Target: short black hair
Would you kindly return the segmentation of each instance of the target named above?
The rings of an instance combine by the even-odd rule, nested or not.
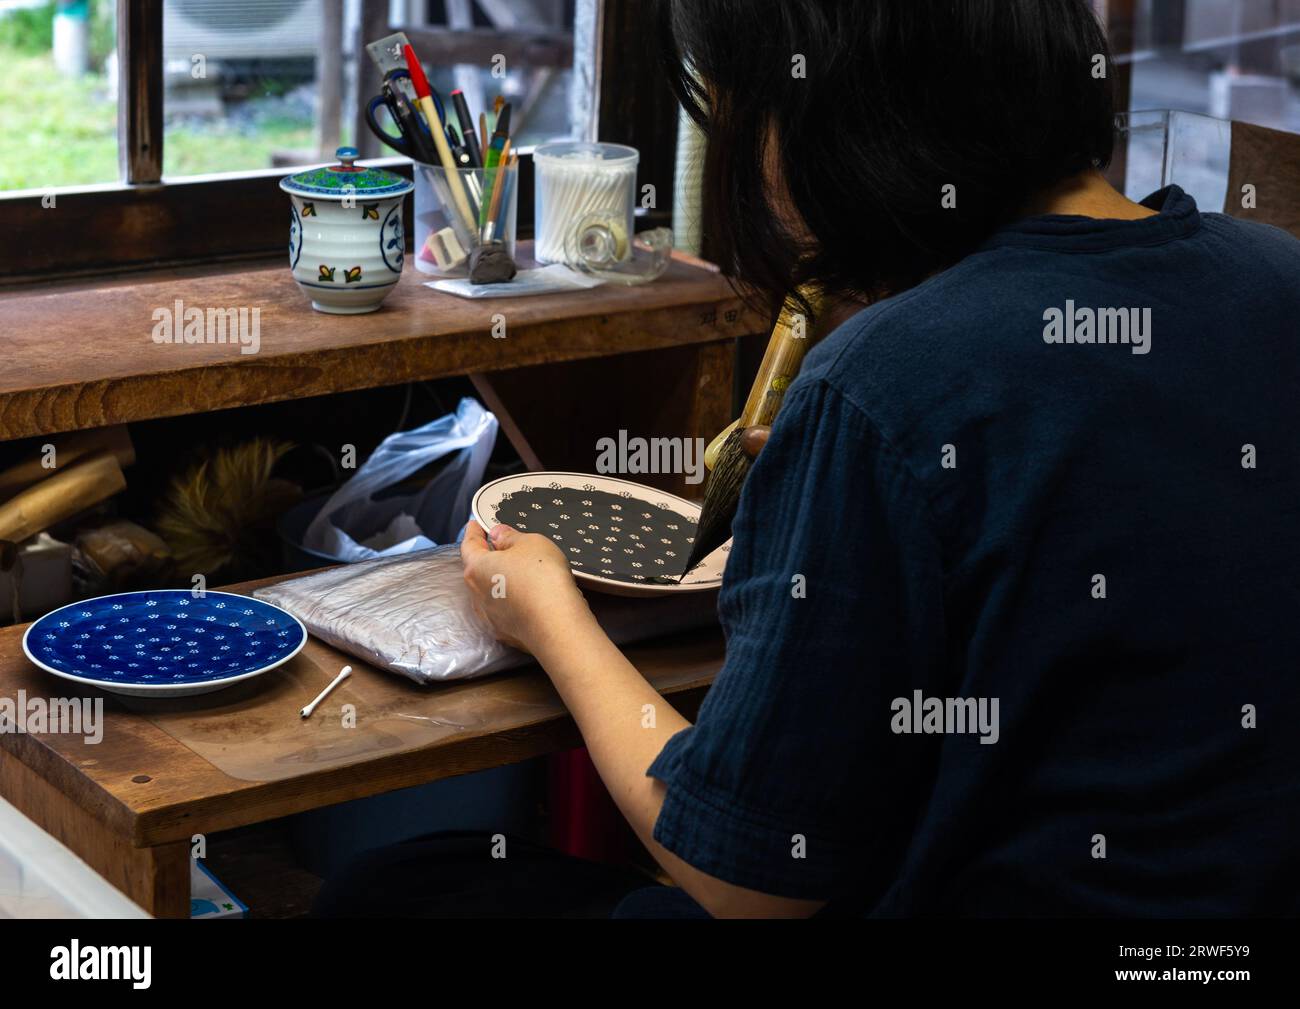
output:
[[[832,294],[852,294],[872,300],[907,289],[969,254],[1036,195],[1067,177],[1111,162],[1115,133],[1113,68],[1105,33],[1086,0],[660,0],[660,40],[676,96],[708,137],[704,174],[705,230],[712,250],[731,276],[775,306],[798,285],[811,282]],[[763,169],[768,157],[812,239],[801,242],[778,218]],[[955,209],[945,209],[940,198],[954,185]]]

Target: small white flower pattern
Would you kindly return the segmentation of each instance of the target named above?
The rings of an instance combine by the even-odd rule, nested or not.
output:
[[[672,510],[668,501],[650,502],[632,498],[626,490],[616,495],[587,486],[580,489],[557,487],[554,483],[546,488],[523,487],[501,497],[496,520],[526,531],[541,531],[567,551],[572,568],[618,581],[675,584],[682,564],[671,559],[688,555],[694,540],[696,520]]]
[[[161,590],[153,592],[122,594],[77,604],[79,609],[55,611],[35,623],[29,633],[31,652],[49,667],[84,678],[122,684],[201,683],[230,678],[272,666],[296,650],[302,641],[304,631],[289,615],[260,601],[240,599],[229,604],[217,595],[194,600],[188,590]],[[239,654],[226,641],[227,633],[212,633],[209,623],[243,632]],[[182,628],[180,622],[192,617],[204,622]],[[91,662],[91,651],[103,658]],[[160,627],[154,620],[168,621]]]

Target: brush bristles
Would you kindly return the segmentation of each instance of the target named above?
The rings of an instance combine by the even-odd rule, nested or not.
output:
[[[742,445],[743,430],[738,427],[723,443],[708,481],[692,550],[682,574],[682,578],[731,537],[731,527],[738,508],[742,488],[753,461]]]
[[[256,437],[247,443],[220,449],[190,466],[184,473],[172,479],[154,526],[173,552],[179,571],[210,576],[218,573],[237,574],[256,567],[263,545],[260,541],[277,516],[302,496],[298,486],[272,477],[274,466],[293,445]]]

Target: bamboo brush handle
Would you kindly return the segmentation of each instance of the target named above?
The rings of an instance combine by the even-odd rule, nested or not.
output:
[[[770,425],[778,412],[786,390],[797,374],[811,342],[809,338],[812,320],[803,318],[803,336],[796,336],[796,328],[803,311],[792,295],[787,298],[769,340],[765,354],[738,423],[741,428],[759,425]],[[815,312],[819,308],[820,300],[815,293],[804,290],[804,294]]]
[[[735,430],[757,425],[770,426],[783,402],[784,393],[799,371],[810,342],[807,331],[813,320],[805,320],[803,337],[797,336],[795,330],[800,310],[794,298],[787,298],[770,338],[764,357],[741,416],[716,435],[707,447],[704,459],[706,468],[711,472],[726,440]],[[805,288],[803,292],[814,312],[820,311],[821,298],[816,291]]]
[[[477,234],[477,222],[471,211],[460,173],[447,141],[441,118],[438,115],[431,97],[427,96],[418,100],[418,106],[425,116],[439,157],[443,167],[456,210],[460,213],[470,235]]]
[[[54,436],[49,442],[54,445],[56,466],[53,470],[43,465],[43,453],[38,452],[10,468],[0,472],[0,502],[4,502],[20,491],[50,476],[56,471],[68,468],[74,463],[100,449],[110,449],[123,469],[135,463],[135,452],[126,426],[116,426]]]
[[[125,488],[126,484],[119,462],[111,450],[100,450],[28,488],[0,506],[0,540],[22,541],[112,496]]]

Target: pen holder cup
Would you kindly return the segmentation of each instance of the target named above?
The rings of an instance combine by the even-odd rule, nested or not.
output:
[[[417,162],[414,166],[415,264],[419,272],[439,276],[462,277],[468,275],[468,257],[475,247],[488,240],[503,242],[512,259],[515,255],[517,224],[518,166],[490,169],[462,168],[450,173],[442,167]]]

